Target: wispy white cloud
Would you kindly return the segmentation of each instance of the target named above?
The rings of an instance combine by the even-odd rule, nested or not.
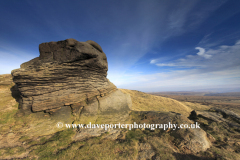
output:
[[[237,41],[234,45],[230,46],[226,45],[220,46],[217,49],[205,50],[202,48],[195,48],[200,51],[194,55],[189,55],[181,59],[176,60],[170,63],[154,63],[156,66],[161,67],[165,66],[176,67],[178,70],[173,69],[168,72],[161,72],[154,74],[141,75],[135,74],[129,77],[129,81],[126,81],[119,86],[120,88],[138,89],[144,91],[150,91],[179,90],[199,90],[205,88],[224,88],[227,90],[236,88],[240,88],[240,41]],[[204,57],[204,55],[211,55],[211,58]],[[188,67],[188,69],[181,69],[181,67]],[[135,83],[127,83],[132,81]]]
[[[188,91],[205,89],[220,88],[224,88],[226,89],[221,91],[227,91],[231,89],[240,89],[240,77],[236,75],[240,75],[240,67],[232,69],[228,69],[220,71],[205,72],[201,73],[197,70],[189,70],[173,71],[166,73],[162,73],[147,75],[133,75],[131,78],[129,77],[130,80],[121,83],[118,87],[144,91]]]
[[[126,75],[126,71],[153,48],[157,46],[161,46],[163,42],[172,37],[181,35],[196,28],[211,14],[208,13],[217,9],[223,3],[216,2],[212,3],[204,8],[198,7],[199,1],[177,1],[173,3],[169,1],[150,1],[152,2],[141,1],[136,4],[133,0],[130,5],[122,1],[120,2],[121,6],[107,3],[110,7],[103,5],[97,5],[104,2],[98,2],[94,5],[90,5],[90,2],[82,3],[77,3],[73,2],[74,6],[68,7],[63,3],[56,4],[52,2],[43,3],[33,2],[29,0],[29,5],[33,7],[35,18],[40,22],[33,24],[32,18],[22,18],[22,14],[16,15],[14,13],[12,19],[16,19],[21,26],[16,28],[12,23],[8,24],[16,31],[29,36],[36,37],[39,41],[45,38],[48,33],[55,36],[56,40],[59,36],[64,39],[72,35],[77,35],[82,38],[85,35],[93,37],[108,37],[103,39],[110,39],[106,43],[107,48],[103,48],[108,57],[109,67],[108,77],[115,85],[134,84],[142,82],[146,84],[153,82],[157,86],[158,82],[164,84],[173,83],[173,79],[178,77],[180,82],[182,80],[181,76],[192,74],[199,72],[204,72],[204,68],[209,70],[218,70],[219,65],[210,65],[210,60],[213,63],[218,63],[222,56],[216,56],[221,50],[209,50],[202,52],[200,51],[199,55],[195,53],[169,63],[163,59],[152,59],[150,63],[159,67],[167,66],[172,67],[197,67],[203,69],[187,71],[172,71],[172,73],[162,73],[151,75],[145,75],[137,73],[130,75]],[[20,64],[35,57],[27,55],[23,49],[12,46],[7,46],[0,42],[7,52],[1,52],[0,59],[6,62],[1,64],[0,69],[5,68],[0,73],[11,71],[11,67],[18,68]],[[77,12],[85,9],[83,8],[90,6],[85,12]],[[222,51],[230,49],[222,47]],[[52,10],[52,6],[55,6],[56,10]],[[160,80],[165,79],[164,83]],[[64,14],[70,12],[73,14]],[[7,58],[11,56],[13,58]],[[75,16],[77,13],[78,17]],[[45,28],[44,30],[40,28]]]
[[[227,41],[231,41],[239,38],[240,31],[234,31],[234,32],[226,34],[220,36],[222,38],[219,38],[219,36],[220,35],[214,32],[212,32],[204,36],[200,42],[199,41],[198,46],[204,46],[206,48],[216,47],[222,44]]]
[[[150,64],[153,64],[157,62],[157,59],[154,59],[150,61]]]
[[[173,61],[169,63],[161,62],[163,63],[153,63],[159,67],[164,66],[187,67],[197,67],[200,69],[205,71],[205,70],[209,71],[214,70],[220,70],[225,68],[239,66],[240,64],[240,41],[238,41],[233,45],[231,46],[225,45],[220,46],[216,49],[210,49],[206,51],[203,47],[198,47],[194,48],[200,51],[196,53],[191,55],[188,55],[183,58],[178,59]],[[150,60],[154,62],[156,61],[154,60]]]
[[[207,59],[211,58],[213,56],[205,53],[205,49],[200,47],[199,47],[194,48],[200,51],[196,54]]]
[[[145,1],[141,1],[134,6],[136,7],[132,9],[137,16],[138,14],[141,18],[134,17],[134,15],[131,15],[135,22],[127,24],[124,28],[124,32],[120,35],[116,37],[116,43],[118,47],[112,50],[113,54],[108,55],[109,62],[109,66],[108,78],[115,83],[124,76],[124,73],[142,57],[149,52],[150,52],[153,47],[157,45],[159,47],[163,42],[172,37],[181,35],[197,27],[209,16],[209,12],[211,12],[215,10],[223,4],[221,3],[216,4],[218,5],[208,6],[204,9],[195,10],[200,1],[179,1],[173,4],[167,1],[153,1],[150,3],[146,3]],[[175,64],[158,63],[161,59],[153,59],[149,62],[152,64],[156,64],[160,66],[175,66]],[[194,12],[201,12],[198,19],[193,19],[190,15]],[[206,58],[211,58],[206,54],[203,56]],[[115,14],[119,13],[117,11]],[[132,45],[125,45],[130,44]]]
[[[159,63],[155,65],[162,67],[160,66],[170,66],[168,67],[179,66],[173,63]]]

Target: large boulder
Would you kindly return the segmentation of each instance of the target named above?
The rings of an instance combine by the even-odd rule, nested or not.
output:
[[[55,42],[43,43],[39,45],[40,56],[22,64],[20,69],[13,70],[12,73],[13,79],[21,95],[19,108],[23,114],[35,112],[49,112],[51,115],[62,110],[63,113],[59,113],[60,116],[66,112],[66,108],[72,112],[75,117],[75,121],[86,122],[97,122],[97,119],[103,123],[105,119],[104,117],[110,121],[124,121],[128,119],[128,112],[131,107],[131,99],[129,95],[123,93],[113,84],[106,78],[108,69],[107,58],[100,45],[93,41],[79,42],[74,39],[67,39],[67,40]]]
[[[186,117],[178,113],[172,112],[167,112],[147,111],[135,111],[131,113],[134,118],[134,121],[138,124],[144,124],[142,123],[151,124],[159,124],[159,128],[155,129],[155,131],[159,129],[161,130],[160,136],[165,134],[163,133],[166,132],[173,138],[169,138],[169,140],[172,139],[172,144],[176,144],[174,145],[180,150],[186,153],[189,151],[189,153],[196,153],[202,151],[206,151],[211,146],[211,142],[209,139],[207,134],[203,129],[199,128],[201,126],[200,125],[197,127],[198,124],[194,123]],[[165,130],[164,129],[164,125],[166,125]],[[154,132],[154,130],[151,131]]]

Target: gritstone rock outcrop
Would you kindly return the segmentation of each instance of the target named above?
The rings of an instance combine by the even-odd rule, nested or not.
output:
[[[123,93],[113,84],[106,78],[108,69],[107,58],[100,45],[93,41],[89,40],[85,42],[79,42],[74,39],[67,39],[67,40],[55,42],[43,43],[39,45],[40,56],[22,64],[20,69],[13,70],[12,73],[13,79],[21,95],[19,107],[23,114],[43,111],[52,114],[60,112],[59,115],[68,113],[68,109],[70,114],[75,116],[75,121],[79,121],[83,123],[92,122],[105,122],[116,122],[125,121],[128,117],[131,106],[131,99],[129,95]]]

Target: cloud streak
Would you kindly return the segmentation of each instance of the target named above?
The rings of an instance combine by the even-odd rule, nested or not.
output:
[[[143,91],[151,91],[178,90],[201,89],[202,87],[215,88],[221,88],[229,89],[240,88],[240,41],[237,41],[234,45],[230,46],[226,45],[221,46],[216,49],[211,49],[207,50],[207,51],[200,47],[195,48],[200,51],[194,55],[188,55],[183,58],[178,59],[170,63],[159,63],[158,60],[160,59],[152,60],[151,59],[150,63],[159,67],[172,67],[169,72],[161,72],[154,74],[146,74],[144,75],[134,74],[127,80],[130,82],[135,82],[131,84],[126,83],[121,85],[122,88],[127,87],[133,89],[139,88]],[[180,69],[184,67],[189,69]]]
[[[118,48],[115,50],[111,50],[116,54],[107,56],[112,61],[109,61],[109,71],[108,78],[114,83],[118,83],[120,78],[124,77],[124,73],[132,66],[142,57],[150,52],[154,46],[160,46],[163,42],[172,37],[181,35],[199,26],[203,20],[207,18],[210,15],[207,13],[214,11],[223,4],[218,3],[218,5],[208,6],[205,9],[196,11],[193,9],[197,7],[199,1],[190,1],[192,2],[179,1],[173,4],[166,1],[151,1],[151,3],[145,3],[144,1],[140,1],[132,10],[137,14],[135,15],[141,15],[142,18],[140,19],[131,15],[135,22],[127,25],[124,30],[127,31],[118,37],[118,38],[125,41],[118,41]],[[201,12],[201,18],[193,20],[191,16],[188,16],[194,12]],[[168,66],[172,67],[177,65],[175,64],[157,63],[158,66]],[[149,63],[155,64],[160,60],[158,59],[154,59]],[[211,56],[207,54],[204,54],[203,57],[210,58]],[[124,44],[132,44],[128,46]]]
[[[200,47],[199,47],[194,48],[200,51],[196,54],[207,59],[211,58],[213,56],[205,53],[205,49]]]
[[[1,61],[0,65],[1,69],[0,73],[10,73],[12,69],[18,68],[20,64],[33,58],[39,55],[37,49],[38,43],[62,40],[69,38],[74,38],[79,41],[93,40],[100,44],[107,56],[109,66],[108,77],[116,86],[129,85],[138,89],[137,85],[143,88],[158,86],[164,87],[185,84],[194,85],[194,80],[200,83],[198,74],[207,79],[215,75],[224,79],[223,75],[226,71],[226,78],[238,67],[239,59],[237,52],[239,52],[238,42],[232,46],[228,43],[216,42],[222,38],[215,37],[225,26],[217,28],[216,24],[224,24],[222,18],[216,18],[217,13],[226,13],[218,10],[222,8],[225,11],[231,11],[226,7],[221,7],[227,0],[218,1],[204,2],[200,0],[188,1],[162,1],[154,0],[147,2],[144,0],[123,0],[115,2],[109,1],[94,1],[94,3],[87,1],[74,1],[71,3],[64,2],[56,3],[52,0],[38,2],[27,0],[22,3],[16,4],[9,2],[2,3],[0,13],[1,18],[0,57]],[[225,20],[233,15],[233,11],[225,16]],[[220,48],[211,48],[212,46],[216,47],[221,44]],[[189,54],[189,47],[193,51]],[[234,12],[239,12],[238,7]],[[219,71],[224,71],[220,75]],[[239,28],[236,24],[235,28]]]

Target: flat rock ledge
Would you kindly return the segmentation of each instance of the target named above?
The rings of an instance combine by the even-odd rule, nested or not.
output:
[[[62,116],[66,113],[66,107],[75,116],[74,121],[84,123],[93,122],[122,122],[128,119],[132,103],[130,95],[124,93],[117,89],[115,85],[106,78],[108,69],[107,58],[100,45],[93,41],[79,42],[74,39],[68,39],[63,41],[44,43],[39,45],[40,56],[22,64],[20,69],[16,69],[12,71],[13,80],[20,94],[19,107],[21,114],[30,114],[36,112],[47,112],[51,114],[58,113]]]

